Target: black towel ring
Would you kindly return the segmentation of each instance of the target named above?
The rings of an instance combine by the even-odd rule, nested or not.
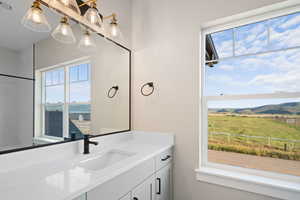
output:
[[[112,87],[108,90],[107,97],[110,98],[114,98],[117,93],[117,92],[119,89],[119,87],[118,86],[114,86]],[[111,93],[114,89],[114,91],[111,95]]]
[[[154,89],[155,91],[154,84],[153,82],[147,82],[149,83],[144,83],[146,84],[142,85],[141,90],[140,90],[142,95],[145,96],[150,96],[152,93],[153,95]],[[145,93],[144,90],[144,88],[147,86],[152,88],[152,89],[149,93]]]

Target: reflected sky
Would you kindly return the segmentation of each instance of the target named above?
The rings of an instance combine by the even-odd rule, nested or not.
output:
[[[90,74],[89,76],[90,70],[90,64],[79,64],[81,65],[76,65],[69,68],[69,77],[70,81],[69,90],[70,91],[69,95],[69,99],[71,103],[86,102],[90,102]],[[64,68],[60,68],[58,69],[52,70],[45,72],[45,80],[46,88],[45,86],[46,99],[46,103],[64,103],[64,77],[65,75]]]

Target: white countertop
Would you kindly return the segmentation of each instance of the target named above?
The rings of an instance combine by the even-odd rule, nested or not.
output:
[[[100,143],[97,147],[92,147],[90,155],[83,155],[79,150],[76,154],[58,158],[53,160],[49,158],[50,162],[44,159],[41,163],[37,162],[33,164],[23,166],[21,162],[19,167],[14,166],[14,168],[5,170],[2,169],[0,173],[0,191],[1,199],[10,200],[70,200],[119,175],[129,170],[143,162],[155,156],[161,152],[173,146],[174,142],[173,135],[156,133],[133,132],[118,135],[92,138]],[[80,166],[78,162],[91,158],[97,157],[111,150],[116,150],[134,153],[134,155],[127,158],[99,171],[94,171],[86,169]],[[81,150],[82,141],[74,144]],[[31,152],[29,159],[35,159],[34,154]],[[51,156],[51,149],[50,152],[46,153],[45,156]],[[44,150],[49,151],[49,148]],[[55,148],[55,145],[51,148]]]

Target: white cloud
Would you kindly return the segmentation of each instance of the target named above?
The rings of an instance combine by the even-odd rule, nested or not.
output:
[[[224,82],[228,82],[232,81],[232,78],[229,76],[225,75],[221,75],[215,74],[217,75],[212,75],[208,76],[208,80],[213,81]]]
[[[225,64],[223,65],[217,66],[219,69],[227,71],[230,71],[234,69],[234,66]]]
[[[251,57],[252,58],[247,58],[242,60],[240,66],[242,68],[248,71],[256,71],[256,70],[269,67],[269,64],[267,60],[259,58]]]
[[[259,52],[265,49],[267,44],[267,27],[265,22],[260,22],[262,23],[252,24],[248,25],[248,26],[235,29],[236,38],[235,45],[235,53],[238,55],[242,55],[250,53],[254,53]]]
[[[298,24],[300,23],[300,15],[296,15],[298,16],[293,17],[285,22],[279,26],[280,28],[285,29]]]
[[[300,76],[300,71],[294,71],[284,74],[280,73],[276,73],[264,75],[259,75],[257,76],[249,82],[249,85],[262,86],[266,86],[270,88],[273,92],[277,91],[281,91],[290,92],[299,91],[300,84],[299,80]]]
[[[234,87],[240,87],[247,86],[248,83],[244,81],[242,81],[232,80],[234,79],[230,76],[221,74],[217,74],[215,75],[211,75],[207,77],[208,81],[211,83],[215,83],[217,82],[218,84]]]
[[[299,58],[300,54],[300,50],[296,51],[287,51],[287,53],[283,52],[276,53],[272,58],[265,56],[265,60],[269,62],[268,66],[270,70],[270,72],[266,74],[260,74],[256,75],[253,79],[248,82],[249,85],[257,86],[267,88],[273,92],[278,91],[285,91],[287,92],[300,91],[300,60]],[[291,57],[292,53],[294,55]]]
[[[298,28],[296,29],[292,29],[282,32],[278,32],[274,29],[271,29],[270,36],[270,40],[275,47],[277,48],[281,48],[294,47],[300,45],[300,29]]]
[[[225,41],[219,44],[216,43],[215,45],[216,45],[217,52],[219,57],[222,58],[232,56],[232,51],[233,45],[232,41],[228,40],[226,41]]]

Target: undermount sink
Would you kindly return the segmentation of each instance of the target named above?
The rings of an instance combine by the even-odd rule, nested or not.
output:
[[[80,166],[89,170],[97,171],[108,167],[134,155],[135,153],[128,152],[116,150],[111,150],[100,156],[99,157],[87,159],[80,162],[79,165]]]

